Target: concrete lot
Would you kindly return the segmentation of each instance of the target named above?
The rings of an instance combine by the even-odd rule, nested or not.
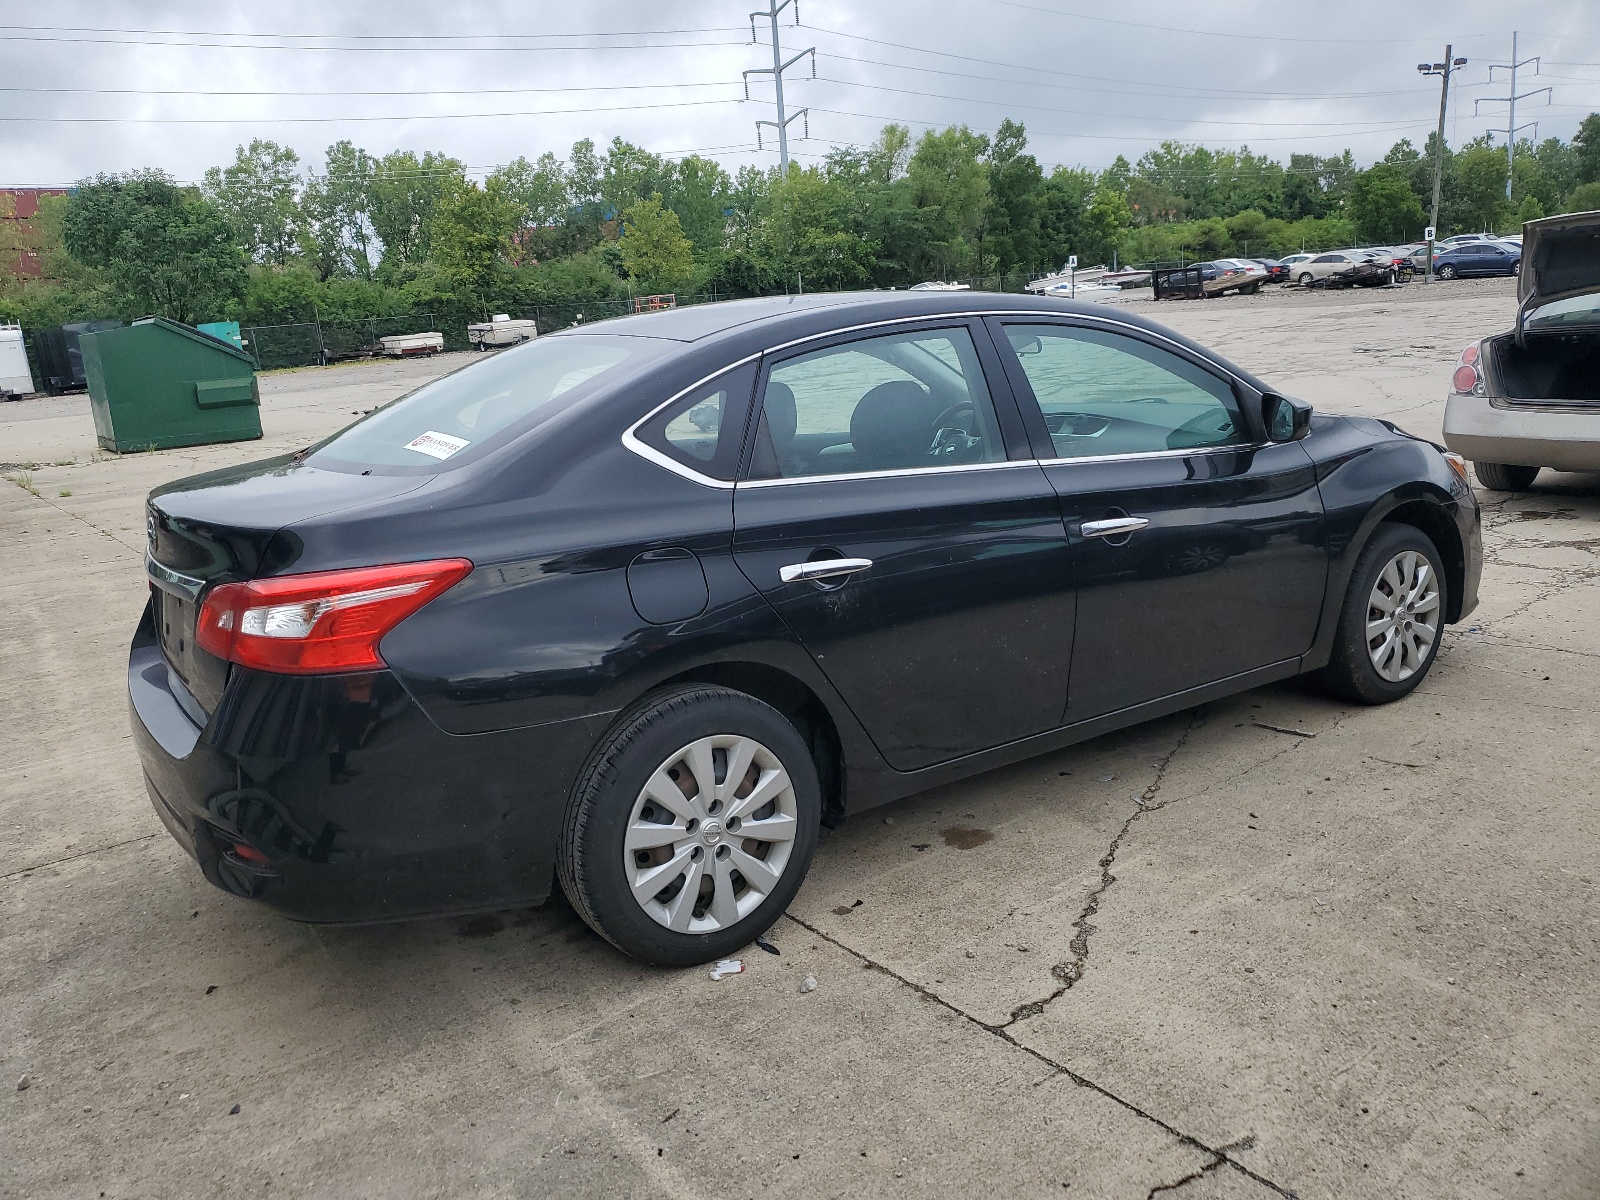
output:
[[[0,462],[55,462],[0,490],[0,1066],[0,1196],[1066,1196],[1249,1200],[1270,1197],[1591,1197],[1600,1193],[1600,853],[1595,781],[1600,763],[1600,478],[1545,474],[1530,495],[1485,494],[1488,557],[1479,612],[1453,631],[1421,692],[1389,709],[1349,709],[1294,685],[1267,688],[888,807],[824,836],[809,882],[771,935],[782,956],[747,950],[743,976],[638,968],[590,934],[564,903],[490,918],[348,930],[294,926],[211,889],[154,818],[126,729],[124,651],[143,601],[141,497],[155,482],[299,445],[455,363],[431,362],[312,369],[263,379],[265,442],[98,460],[82,399],[0,405]],[[1497,281],[1350,293],[1272,293],[1200,303],[1129,302],[1325,409],[1381,416],[1436,437],[1448,372],[1465,341],[1512,321],[1512,286]]]

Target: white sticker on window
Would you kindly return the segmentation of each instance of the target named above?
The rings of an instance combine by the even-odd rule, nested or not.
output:
[[[434,431],[427,431],[403,447],[442,460],[446,459],[471,444],[467,440]]]

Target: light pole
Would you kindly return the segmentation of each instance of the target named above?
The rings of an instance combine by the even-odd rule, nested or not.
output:
[[[1437,75],[1442,77],[1441,99],[1438,122],[1429,231],[1431,236],[1427,239],[1427,267],[1425,282],[1432,283],[1434,276],[1433,263],[1435,239],[1437,235],[1442,183],[1442,173],[1445,138],[1445,127],[1450,79],[1453,70],[1468,63],[1466,58],[1453,58],[1453,45],[1447,45],[1443,61],[1435,63],[1419,63],[1416,68],[1423,76]]]

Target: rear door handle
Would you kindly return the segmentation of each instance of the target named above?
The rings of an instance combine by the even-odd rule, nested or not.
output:
[[[1082,535],[1086,538],[1109,538],[1129,535],[1145,528],[1150,524],[1146,518],[1130,516],[1090,521],[1086,521],[1081,524]]]
[[[782,582],[812,581],[847,576],[870,568],[873,564],[872,560],[861,558],[840,558],[802,562],[781,567],[779,573]]]

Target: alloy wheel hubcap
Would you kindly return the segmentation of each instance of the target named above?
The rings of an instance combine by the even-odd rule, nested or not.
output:
[[[777,755],[752,738],[730,734],[702,738],[675,752],[653,772],[634,803],[626,829],[623,851],[625,876],[636,902],[655,922],[675,932],[699,934],[725,929],[752,913],[776,887],[788,866],[799,821],[793,784]]]
[[[1380,573],[1369,598],[1366,622],[1367,649],[1373,666],[1383,680],[1403,683],[1423,666],[1437,637],[1440,619],[1440,596],[1435,569],[1425,556],[1415,551],[1404,551],[1394,556]]]

